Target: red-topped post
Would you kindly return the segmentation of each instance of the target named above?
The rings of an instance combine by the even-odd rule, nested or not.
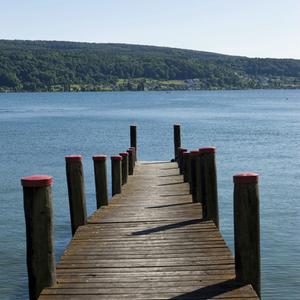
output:
[[[128,163],[128,159],[129,155],[128,152],[122,152],[118,154],[121,156],[122,156],[122,185],[126,184],[128,179],[128,168],[129,164]]]
[[[199,151],[197,150],[193,150],[191,151],[190,152],[190,171],[191,169],[190,176],[190,192],[192,195],[193,202],[199,202],[200,187],[199,182]]]
[[[96,201],[97,209],[98,209],[102,206],[107,206],[108,204],[108,198],[107,177],[107,171],[106,162],[107,156],[105,155],[95,155],[94,157],[93,155],[94,171],[95,183],[96,197]]]
[[[242,173],[236,175],[233,177],[234,183],[234,229],[235,251],[235,260],[236,276],[239,281],[251,284],[260,298],[260,229],[259,206],[259,196],[258,185],[259,175],[255,173]]]
[[[55,253],[53,233],[52,191],[51,191],[52,177],[45,175],[35,175],[21,178],[21,183],[23,187],[24,203],[24,207],[26,226],[27,258],[27,265],[29,285],[29,295],[31,300],[37,299],[44,288],[52,286],[56,283]]]
[[[86,208],[86,202],[84,186],[84,179],[82,163],[82,155],[65,155],[66,169],[66,173],[68,190],[69,200],[70,213],[72,233],[74,235],[78,227],[86,224],[87,217]]]
[[[118,155],[114,155],[116,156],[111,156],[112,172],[112,196],[114,196],[116,194],[120,194],[122,191],[122,169],[121,164],[122,160],[122,156]]]
[[[216,226],[219,227],[218,199],[217,182],[217,175],[215,157],[216,147],[205,147],[199,149],[199,156],[200,176],[199,180],[200,188],[200,201],[202,202],[203,210],[203,220],[213,220]]]

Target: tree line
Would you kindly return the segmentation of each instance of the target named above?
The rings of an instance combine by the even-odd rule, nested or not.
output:
[[[60,86],[67,90],[73,85],[91,87],[96,86],[120,88],[120,80],[127,82],[121,88],[126,89],[135,86],[142,90],[149,80],[156,83],[159,90],[159,82],[175,81],[179,80],[184,82],[183,88],[207,89],[246,88],[300,88],[300,60],[287,59],[251,58],[188,50],[160,47],[122,44],[104,44],[46,41],[0,40],[0,91],[43,91],[50,90],[55,86]]]

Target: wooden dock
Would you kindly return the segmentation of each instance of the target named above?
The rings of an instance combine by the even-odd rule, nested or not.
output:
[[[193,203],[188,184],[183,182],[183,176],[179,174],[177,163],[163,162],[141,162],[136,164],[134,175],[128,178],[128,183],[124,186],[121,194],[115,195],[107,206],[96,211],[88,220],[87,225],[79,227],[56,268],[56,285],[43,290],[39,298],[43,300],[56,299],[85,299],[89,300],[100,299],[112,300],[117,299],[243,299],[251,300],[259,299],[251,285],[242,284],[235,279],[235,270],[234,259],[219,231],[212,221],[203,221],[201,203]]]

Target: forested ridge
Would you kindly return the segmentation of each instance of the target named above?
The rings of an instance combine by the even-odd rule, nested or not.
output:
[[[275,88],[300,88],[300,60],[289,59],[253,58],[234,56],[198,51],[161,47],[121,44],[104,44],[69,42],[47,41],[0,40],[0,91],[49,91],[112,90],[152,90],[217,89]]]

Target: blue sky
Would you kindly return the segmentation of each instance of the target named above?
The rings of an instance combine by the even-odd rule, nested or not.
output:
[[[179,0],[84,0],[12,0],[8,1],[0,0],[0,39],[25,39],[60,40],[99,42],[115,42],[166,46],[256,57],[279,57],[300,58],[300,0]]]

